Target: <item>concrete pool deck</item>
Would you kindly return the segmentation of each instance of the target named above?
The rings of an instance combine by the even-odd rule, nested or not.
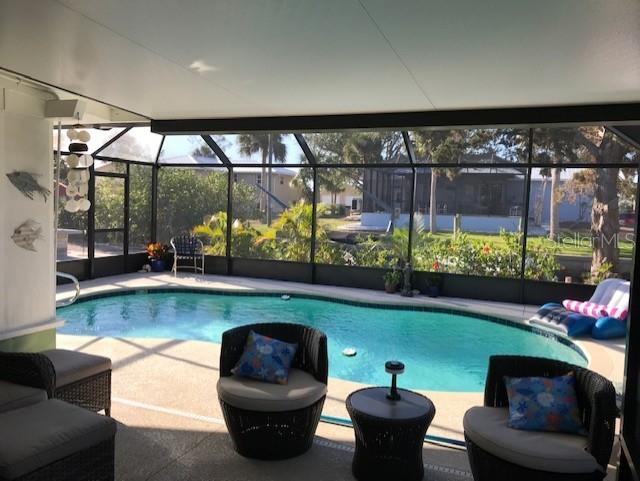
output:
[[[140,435],[137,430],[159,436],[154,442],[179,444],[165,448],[172,450],[186,449],[181,456],[205,442],[228,443],[227,437],[220,439],[189,434],[179,442],[170,437],[186,425],[198,424],[198,432],[224,433],[225,429],[217,400],[216,385],[220,345],[201,341],[186,341],[167,339],[143,339],[78,336],[57,334],[58,347],[109,356],[114,362],[113,387],[113,416],[126,426],[124,438]],[[181,287],[233,291],[306,293],[331,298],[387,304],[431,306],[482,313],[521,322],[531,316],[537,307],[461,299],[420,297],[406,298],[377,291],[305,284],[279,281],[220,276],[198,276],[182,274],[175,278],[169,274],[131,274],[98,279],[82,283],[82,295],[137,289]],[[470,406],[482,404],[482,393],[425,392],[435,403],[437,414],[427,434],[462,440],[462,416]],[[618,383],[622,380],[624,356],[624,342],[604,343],[581,339],[578,343],[589,357],[589,367]],[[465,452],[425,444],[424,461],[443,475],[442,479],[468,478],[468,465]],[[348,419],[343,401],[350,392],[364,385],[331,378],[323,414]],[[324,444],[312,450],[342,450],[341,457],[353,447],[353,431],[347,428],[321,423],[318,433]],[[344,473],[332,471],[321,479],[350,479],[348,464]],[[162,477],[149,478],[146,473],[124,473],[119,479],[166,479]],[[58,288],[58,301],[71,295],[73,286],[65,285]],[[132,459],[125,442],[121,459]],[[189,449],[181,443],[194,443]],[[229,444],[224,447],[229,452]]]

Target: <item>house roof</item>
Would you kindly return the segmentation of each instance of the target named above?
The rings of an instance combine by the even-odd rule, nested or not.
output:
[[[222,165],[217,157],[199,156],[189,154],[163,158],[160,159],[160,164],[175,164],[196,165],[217,164]]]

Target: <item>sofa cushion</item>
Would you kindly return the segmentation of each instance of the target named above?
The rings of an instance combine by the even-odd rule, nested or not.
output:
[[[6,381],[0,380],[0,413],[48,400],[47,399],[47,394],[45,390],[23,385],[11,383]]]
[[[112,419],[66,403],[58,400],[49,400],[0,414],[0,424],[2,431],[0,438],[0,478],[9,480],[17,478],[70,455],[96,445],[113,437],[116,432],[116,422]]]
[[[266,382],[282,384],[287,384],[290,367],[298,347],[298,343],[289,343],[266,336],[261,335],[251,330],[248,335],[243,353],[236,365],[231,371],[233,374]]]
[[[326,395],[326,385],[318,381],[307,372],[294,368],[289,371],[288,383],[284,385],[263,382],[234,375],[220,378],[217,385],[218,394],[222,401],[238,408],[252,411],[273,412],[291,411],[308,407]]]
[[[578,403],[575,387],[575,376],[572,371],[565,375],[554,377],[503,377],[509,401],[509,427],[517,429],[538,431],[561,432],[581,434],[587,434],[582,422],[582,415]]]
[[[473,407],[466,412],[463,421],[465,436],[480,448],[501,459],[531,469],[559,473],[590,473],[603,470],[594,457],[585,450],[587,443],[587,438],[583,436],[574,434],[526,431],[508,428],[508,408]]]
[[[72,383],[98,374],[111,369],[111,361],[109,358],[80,352],[60,349],[55,349],[41,352],[45,355],[52,361],[56,374],[56,387],[61,387]]]

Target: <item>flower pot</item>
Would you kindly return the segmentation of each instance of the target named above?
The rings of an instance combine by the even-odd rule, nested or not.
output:
[[[430,297],[438,297],[440,292],[439,291],[439,286],[428,286],[427,289],[427,295]]]
[[[395,284],[389,284],[385,283],[385,292],[388,293],[392,294],[396,292],[397,288],[397,285]]]
[[[163,272],[165,269],[165,264],[164,260],[154,259],[150,261],[150,263],[152,272]]]

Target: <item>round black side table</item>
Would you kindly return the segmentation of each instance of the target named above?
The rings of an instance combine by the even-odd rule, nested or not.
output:
[[[346,400],[346,407],[354,426],[356,444],[352,467],[353,475],[358,479],[364,481],[400,480],[413,481],[421,480],[424,474],[422,452],[424,436],[435,414],[435,407],[431,400],[422,395],[403,389],[398,389],[401,400],[391,400],[387,398],[388,388],[376,387],[362,389],[351,393]]]

